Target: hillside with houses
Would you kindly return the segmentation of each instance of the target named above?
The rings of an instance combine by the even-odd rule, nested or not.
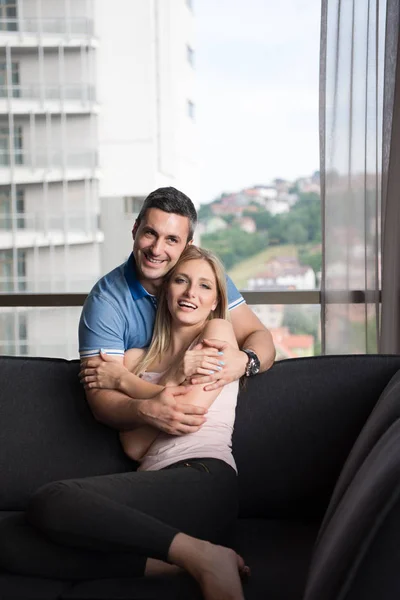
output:
[[[319,172],[311,176],[292,181],[277,179],[267,185],[257,185],[235,192],[223,194],[210,203],[200,207],[198,228],[201,238],[201,245],[215,252],[224,263],[229,274],[241,290],[311,290],[319,288],[321,268],[321,217]],[[318,320],[319,306],[261,305],[252,307],[260,318],[271,330],[277,350],[278,358],[290,358],[296,356],[308,356],[318,352],[319,342]]]

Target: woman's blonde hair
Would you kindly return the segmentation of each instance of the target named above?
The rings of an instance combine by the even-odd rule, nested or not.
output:
[[[218,318],[229,320],[228,304],[226,278],[223,265],[215,255],[208,251],[193,245],[188,245],[183,252],[175,265],[167,275],[163,283],[158,300],[158,305],[152,339],[149,347],[145,355],[133,371],[137,375],[142,374],[155,359],[163,354],[169,348],[171,333],[171,315],[168,307],[167,294],[169,283],[185,262],[193,260],[205,260],[210,266],[213,271],[216,280],[217,294],[217,305],[215,310],[211,311],[207,320]]]

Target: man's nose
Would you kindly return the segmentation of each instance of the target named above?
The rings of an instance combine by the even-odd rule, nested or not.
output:
[[[163,253],[164,249],[164,242],[160,239],[156,239],[158,240],[155,240],[151,247],[152,253],[157,256],[161,255]]]

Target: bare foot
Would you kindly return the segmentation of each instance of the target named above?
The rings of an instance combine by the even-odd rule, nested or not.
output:
[[[202,589],[205,600],[244,600],[244,598],[240,576],[242,572],[246,569],[243,558],[237,554],[234,550],[220,546],[209,544],[209,548],[206,551],[207,558],[204,562],[198,581]]]
[[[244,600],[240,575],[246,575],[247,570],[243,558],[232,549],[216,545],[178,533],[171,544],[169,556],[172,562],[183,567],[196,579],[200,586],[205,600]]]

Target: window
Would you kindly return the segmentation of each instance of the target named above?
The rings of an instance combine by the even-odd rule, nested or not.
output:
[[[0,31],[17,31],[17,0],[0,0]]]
[[[17,267],[17,275],[15,279],[14,274],[14,264],[13,249],[0,250],[0,292],[14,292],[19,291],[21,292],[26,290],[26,250],[17,249],[16,253]]]
[[[187,109],[188,115],[190,119],[194,120],[195,116],[195,106],[193,102],[189,100],[187,102]]]
[[[186,0],[186,4],[190,11],[193,12],[193,7],[194,9],[193,3],[194,5],[193,0]]]
[[[137,215],[140,211],[142,207],[145,197],[143,196],[130,196],[128,197],[124,197],[124,210],[125,214],[130,216],[133,215]]]
[[[10,135],[9,128],[2,126],[0,129],[0,166],[10,166],[10,156],[9,139]],[[14,163],[18,165],[23,165],[22,137],[22,126],[14,126]]]
[[[190,45],[187,45],[187,59],[189,63],[193,68],[194,66],[194,52],[193,47],[192,49]]]
[[[4,98],[8,96],[8,86],[11,85],[11,97],[20,97],[20,90],[19,83],[20,85],[19,74],[19,63],[15,62],[11,62],[11,82],[9,79],[7,72],[7,63],[4,61],[0,61],[0,98]]]
[[[0,230],[12,230],[13,215],[12,211],[11,192],[10,188],[0,191]],[[24,194],[23,190],[19,189],[17,190],[16,205],[16,228],[21,229],[25,228],[25,207]]]

